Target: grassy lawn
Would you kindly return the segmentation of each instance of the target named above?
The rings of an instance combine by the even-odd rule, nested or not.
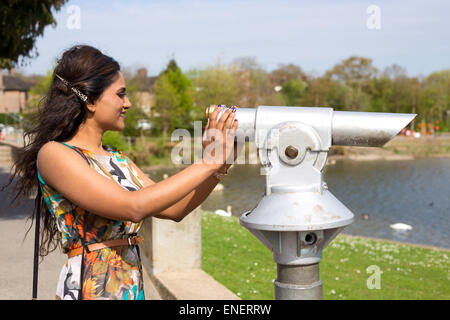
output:
[[[323,252],[320,268],[324,299],[450,299],[450,252],[376,240],[339,235]],[[273,260],[271,252],[265,247],[246,229],[240,225],[236,217],[223,217],[205,211],[202,216],[202,269],[243,299],[273,299],[273,282],[276,277],[276,265]],[[368,289],[367,281],[373,274],[366,271],[369,266],[377,266],[381,272],[380,289]]]

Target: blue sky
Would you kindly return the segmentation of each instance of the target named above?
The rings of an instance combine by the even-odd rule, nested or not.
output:
[[[26,74],[43,73],[52,67],[52,62],[67,48],[75,44],[84,43],[92,45],[118,60],[122,67],[134,69],[145,66],[151,75],[159,74],[173,55],[183,70],[219,63],[228,63],[237,57],[247,56],[254,57],[268,71],[276,68],[279,63],[295,63],[307,72],[318,75],[352,54],[372,58],[375,66],[381,69],[394,63],[406,68],[410,76],[426,75],[434,71],[450,68],[450,1],[435,0],[423,1],[294,1],[280,0],[214,1],[198,0],[132,1],[74,0],[69,2],[56,14],[57,28],[48,27],[36,43],[39,57],[30,61],[29,65],[19,69]],[[379,6],[380,29],[369,29],[366,22],[374,16],[366,10],[371,5]],[[67,27],[74,15],[68,10],[73,4],[79,8],[80,29]]]

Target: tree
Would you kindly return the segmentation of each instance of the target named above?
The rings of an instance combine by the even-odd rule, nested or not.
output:
[[[46,26],[49,25],[55,26],[56,22],[52,14],[52,9],[58,11],[68,0],[42,0],[38,1],[32,0],[9,0],[0,2],[0,68],[8,68],[18,63],[20,58],[35,58],[38,54],[36,50],[32,51],[37,37],[42,35]]]
[[[286,105],[289,106],[300,106],[301,104],[301,100],[304,92],[306,88],[306,83],[304,82],[300,79],[291,79],[284,83],[281,90],[281,94],[282,94],[285,100]]]
[[[372,80],[372,84],[370,94],[372,98],[371,101],[369,111],[376,112],[389,112],[391,108],[391,98],[393,90],[393,85],[392,81],[389,77],[384,74],[380,78],[376,78]]]
[[[177,65],[173,58],[169,63],[166,69],[161,72],[154,86],[155,104],[152,110],[152,120],[157,130],[161,131],[165,137],[171,131],[177,128],[184,128],[189,129],[193,127],[192,120],[196,118],[197,114],[194,109],[193,100],[193,93],[192,82],[187,76],[182,73],[181,69]]]
[[[33,109],[38,106],[40,100],[49,92],[53,77],[53,68],[49,70],[48,70],[45,76],[41,76],[34,87],[30,88],[30,92],[29,92],[31,97],[30,102],[30,109]]]
[[[425,86],[420,106],[420,110],[426,121],[440,120],[441,122],[446,119],[448,110],[450,110],[450,70],[441,70],[443,71],[431,73],[424,81]]]
[[[277,69],[272,70],[271,75],[270,75],[273,86],[283,86],[287,81],[294,80],[306,80],[307,77],[299,66],[292,64],[279,64]]]
[[[368,93],[371,98],[369,111],[380,112],[384,112],[417,113],[421,99],[422,91],[422,82],[416,77],[408,77],[405,68],[399,66],[395,64],[394,65],[386,67],[379,77],[371,80],[372,84]],[[414,120],[411,124],[411,129],[414,129]]]
[[[370,107],[370,96],[363,91],[360,87],[344,86],[344,100],[343,105],[345,106],[345,110],[352,111],[368,111]]]
[[[321,77],[317,78],[308,80],[308,85],[303,95],[302,101],[302,105],[321,107],[331,107],[337,110],[345,110],[346,106],[345,103],[345,94],[346,88],[345,84],[341,84],[341,83],[328,77]]]
[[[197,106],[203,110],[206,107],[212,104],[219,104],[232,105],[237,104],[237,98],[239,91],[238,84],[234,76],[232,68],[224,65],[214,65],[201,70],[193,70],[189,73],[195,88],[194,99]]]
[[[251,57],[241,57],[233,60],[232,65],[234,69],[234,75],[238,83],[240,88],[236,104],[245,107],[255,107],[259,105],[269,105],[282,103],[283,99],[280,99],[280,95],[277,95],[271,82],[270,74],[258,64],[255,58]]]
[[[368,58],[361,57],[355,56],[350,57],[350,58],[343,60],[340,64],[336,64],[332,69],[326,72],[325,76],[329,77],[340,82],[344,83],[349,86],[362,88],[363,86],[367,84],[369,80],[376,76],[378,70],[372,64],[372,60]]]
[[[344,98],[344,105],[346,110],[365,111],[370,109],[370,92],[374,90],[372,86],[373,84],[373,80],[379,71],[372,64],[372,59],[356,56],[352,56],[335,65],[332,69],[326,72],[325,76],[329,78],[337,81],[346,86]]]
[[[138,100],[139,83],[137,81],[133,81],[126,78],[126,86],[127,96],[132,106],[131,108],[127,110],[125,120],[125,126],[122,132],[123,135],[126,136],[136,137],[140,135],[140,130],[138,127],[138,121],[142,119],[148,119],[148,117],[139,105]]]
[[[179,103],[179,99],[176,90],[170,82],[166,74],[162,74],[155,83],[154,87],[155,101],[155,105],[152,107],[151,112],[152,123],[154,124],[154,128],[159,131],[162,132],[163,136],[167,136],[169,130],[175,127],[174,122],[173,116],[176,112],[176,109]]]

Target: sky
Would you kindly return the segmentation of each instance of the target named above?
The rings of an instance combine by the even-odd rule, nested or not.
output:
[[[450,1],[437,0],[419,1],[352,1],[348,0],[328,1],[249,0],[245,1],[225,0],[164,0],[160,1],[70,0],[55,16],[58,25],[54,28],[49,25],[35,43],[39,57],[29,61],[27,66],[17,69],[25,74],[45,74],[64,50],[76,44],[90,44],[119,61],[122,68],[134,69],[146,67],[149,75],[157,75],[173,56],[184,72],[192,68],[202,68],[220,63],[226,64],[239,57],[253,57],[267,71],[275,69],[280,63],[297,65],[310,74],[319,75],[350,56],[355,55],[371,58],[375,66],[381,70],[395,63],[407,69],[408,76],[427,75],[432,72],[450,68]]]

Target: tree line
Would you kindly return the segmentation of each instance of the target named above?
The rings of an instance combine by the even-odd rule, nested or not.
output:
[[[417,129],[417,124],[439,122],[441,131],[449,131],[450,121],[450,70],[437,71],[425,76],[408,76],[406,69],[394,64],[382,70],[378,70],[371,59],[357,56],[352,56],[338,63],[321,75],[312,75],[303,71],[300,66],[292,64],[281,64],[271,72],[267,71],[253,58],[237,58],[229,64],[217,64],[201,68],[188,70],[184,74],[174,60],[170,61],[166,69],[161,72],[151,90],[155,97],[151,120],[154,124],[154,130],[165,135],[176,128],[192,129],[192,121],[204,118],[203,113],[206,107],[212,104],[236,105],[250,108],[263,105],[304,106],[331,107],[337,110],[373,112],[418,113],[417,119],[411,125],[411,129]],[[136,77],[131,77],[129,83],[136,83]]]

